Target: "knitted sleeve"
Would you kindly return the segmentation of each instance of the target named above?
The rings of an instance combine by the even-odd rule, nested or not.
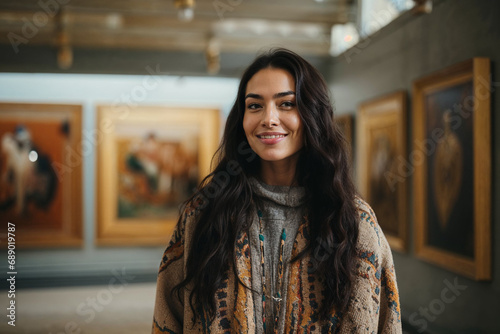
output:
[[[399,304],[399,295],[396,280],[396,275],[391,251],[388,243],[384,235],[382,235],[382,254],[380,292],[380,313],[378,329],[378,333],[402,333],[400,302]]]
[[[155,303],[152,330],[152,334],[161,333],[182,333],[184,320],[184,293],[179,293],[179,297],[176,293],[171,293],[174,286],[181,282],[184,277],[184,267],[185,235],[186,223],[190,220],[193,215],[195,210],[190,206],[185,208],[174,230],[170,241],[163,255],[160,265],[157,280],[156,298]]]
[[[359,333],[402,333],[399,297],[392,254],[387,240],[378,224],[375,214],[367,203],[358,199],[358,208],[360,216],[359,237],[357,250],[358,254],[357,274],[353,293],[351,297],[349,309],[345,317],[340,333],[354,332]]]

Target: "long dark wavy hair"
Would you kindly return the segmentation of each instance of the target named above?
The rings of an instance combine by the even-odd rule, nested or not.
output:
[[[236,273],[236,255],[234,251],[238,235],[249,228],[255,211],[249,177],[258,175],[260,171],[260,159],[249,146],[243,127],[246,88],[249,81],[258,71],[268,68],[287,70],[295,80],[296,103],[303,125],[304,146],[300,152],[296,170],[296,183],[305,188],[306,208],[308,214],[310,239],[307,248],[295,257],[292,262],[309,255],[314,264],[315,275],[321,277],[325,288],[323,300],[319,310],[320,320],[326,320],[334,309],[342,313],[346,310],[352,290],[355,265],[355,250],[358,237],[358,216],[355,201],[356,191],[352,181],[350,163],[345,139],[334,122],[329,90],[320,73],[309,63],[297,54],[285,49],[275,49],[257,57],[244,73],[239,86],[236,100],[227,119],[221,144],[213,161],[213,171],[203,180],[195,194],[187,202],[196,202],[200,208],[197,223],[190,243],[191,247],[188,254],[185,279],[173,289],[178,293],[188,285],[192,287],[189,302],[194,314],[198,316],[195,310],[202,306],[212,318],[216,315],[215,293],[226,276],[234,273],[239,283],[243,284]]]

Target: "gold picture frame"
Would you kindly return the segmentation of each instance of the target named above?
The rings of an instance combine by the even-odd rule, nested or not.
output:
[[[344,135],[345,138],[349,149],[352,154],[353,146],[353,115],[349,114],[345,114],[341,115],[335,116],[334,121],[338,126],[341,130]]]
[[[414,144],[413,153],[415,162],[414,166],[415,250],[418,257],[434,264],[476,280],[491,280],[491,164],[490,61],[486,58],[474,58],[416,80],[413,84],[413,120]]]
[[[97,244],[111,246],[164,245],[168,240],[178,218],[180,204],[189,197],[196,186],[210,171],[210,163],[219,143],[220,110],[215,109],[177,108],[149,106],[132,108],[127,106],[99,106],[97,120],[100,140],[97,152],[97,182],[96,191],[97,223],[96,240]]]
[[[398,92],[377,98],[360,104],[358,111],[356,133],[357,131],[357,160],[358,184],[360,193],[372,207],[377,217],[379,223],[392,249],[403,252],[407,251],[407,183],[406,178],[400,175],[402,162],[406,157],[406,92],[398,90]]]
[[[82,234],[82,164],[84,157],[82,150],[82,107],[77,105],[30,103],[0,103],[0,215],[5,223],[9,222],[15,225],[16,248],[80,247],[83,243]],[[8,235],[1,233],[2,239]]]

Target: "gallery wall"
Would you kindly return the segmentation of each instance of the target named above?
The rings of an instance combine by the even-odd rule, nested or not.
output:
[[[82,123],[83,141],[86,133],[91,135],[96,123],[96,106],[101,105],[126,104],[156,106],[210,108],[220,109],[222,123],[236,96],[238,80],[228,78],[190,77],[138,75],[108,75],[0,73],[0,102],[72,104],[82,105]],[[92,145],[82,160],[83,176],[82,184],[83,198],[83,246],[76,248],[41,248],[29,250],[19,250],[17,254],[18,287],[52,286],[105,283],[116,274],[133,276],[132,282],[155,281],[162,253],[168,242],[170,236],[165,236],[165,246],[139,247],[100,247],[96,245],[95,235],[96,229],[96,171],[96,146]],[[1,270],[6,272],[6,262],[2,262]],[[144,86],[144,79],[151,80],[148,85]],[[155,63],[150,63],[151,68],[155,69]]]
[[[500,327],[497,317],[500,306],[500,266],[498,260],[500,256],[500,200],[498,196],[500,189],[499,169],[500,161],[500,116],[500,79],[500,27],[497,23],[497,15],[500,11],[500,2],[493,0],[470,1],[466,0],[434,1],[434,8],[431,14],[417,15],[407,13],[333,61],[329,74],[329,80],[338,114],[355,114],[361,102],[403,89],[408,93],[408,129],[407,148],[411,151],[412,135],[412,82],[423,76],[473,57],[487,57],[491,59],[492,71],[491,107],[492,125],[492,161],[493,165],[492,186],[492,281],[477,282],[416,258],[414,250],[413,228],[415,223],[413,197],[412,176],[408,177],[409,221],[409,251],[405,253],[393,251],[401,299],[403,320],[418,333],[499,333]],[[454,298],[448,298],[449,291],[455,291]],[[375,14],[372,21],[378,22]]]

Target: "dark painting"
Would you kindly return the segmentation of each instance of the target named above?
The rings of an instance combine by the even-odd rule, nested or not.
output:
[[[386,175],[395,175],[397,172],[397,128],[396,124],[389,124],[384,126],[376,127],[370,130],[369,141],[370,151],[369,162],[370,170],[368,175],[369,179],[369,202],[376,214],[379,222],[386,234],[399,236],[399,225],[398,218],[400,214],[398,202],[398,197],[401,196],[397,188],[390,184]]]
[[[428,156],[427,165],[427,205],[428,222],[427,239],[430,246],[472,258],[474,257],[474,226],[473,149],[473,121],[472,80],[464,83],[429,93],[425,95],[426,131],[426,141],[425,145]]]

